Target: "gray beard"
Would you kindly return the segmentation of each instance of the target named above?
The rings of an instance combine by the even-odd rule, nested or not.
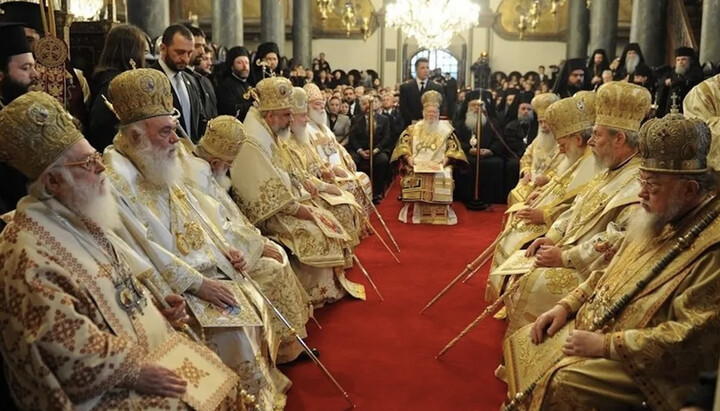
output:
[[[147,180],[154,185],[161,187],[174,185],[183,181],[183,173],[182,166],[176,150],[171,153],[163,153],[150,144],[147,139],[143,139],[143,142],[131,153],[127,153],[134,162],[136,166],[145,178]]]
[[[518,115],[518,121],[522,123],[527,123],[531,121],[534,117],[532,112],[531,112],[526,115]]]
[[[436,131],[438,127],[439,123],[439,121],[428,122],[427,120],[423,120],[422,124],[422,128],[425,133],[432,133]]]
[[[639,63],[639,56],[635,56],[631,59],[626,57],[626,72],[629,74],[633,73]]]
[[[478,113],[470,111],[466,112],[465,126],[474,132],[476,130],[478,117]],[[487,117],[483,112],[482,114],[482,126],[485,126],[487,122]]]
[[[640,207],[629,220],[626,241],[638,241],[644,243],[651,243],[654,239],[658,238],[665,226],[677,216],[681,207],[680,202],[671,200],[668,211],[663,214],[655,214],[647,212],[644,208]]]
[[[311,107],[308,112],[310,119],[315,123],[319,125],[323,125],[327,126],[328,122],[327,118],[327,114],[324,110],[318,111]]]
[[[566,157],[568,158],[569,162],[571,165],[573,164],[580,159],[583,154],[585,150],[585,147],[580,147],[572,146],[574,147],[570,147],[566,153]]]
[[[546,132],[539,128],[538,129],[538,133],[533,141],[535,146],[540,150],[545,151],[550,151],[557,143],[554,138],[551,132]]]
[[[306,130],[307,130],[307,126],[305,125],[301,126],[297,125],[299,126],[292,126],[292,135],[296,140],[302,144],[307,144],[309,140],[308,137]]]
[[[687,73],[688,69],[688,67],[676,65],[674,70],[676,74],[680,75],[684,75]]]

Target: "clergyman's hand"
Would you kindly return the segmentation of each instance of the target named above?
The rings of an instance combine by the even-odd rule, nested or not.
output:
[[[547,184],[550,180],[550,178],[548,176],[544,175],[540,175],[536,177],[534,181],[534,186],[539,187],[541,187]]]
[[[536,265],[540,267],[563,267],[562,256],[562,251],[559,247],[555,246],[547,245],[542,245],[539,249],[536,254]]]
[[[527,207],[527,208],[521,210],[517,212],[517,217],[527,221],[532,224],[539,225],[544,223],[544,215],[542,209],[534,208]]]
[[[340,167],[339,166],[335,166],[333,170],[335,175],[341,178],[347,178],[348,176],[347,172]]]
[[[569,335],[563,347],[563,354],[570,356],[595,357],[603,357],[604,345],[604,334],[579,330],[572,330]]]
[[[237,302],[234,296],[230,290],[226,288],[223,284],[216,280],[208,278],[204,278],[201,286],[196,295],[200,298],[211,303],[220,308],[224,309],[230,306],[237,306]]]
[[[144,364],[141,368],[137,379],[131,388],[136,391],[142,394],[165,397],[172,397],[179,398],[186,392],[187,386],[187,382],[171,370],[159,365],[153,364]]]
[[[276,247],[272,242],[266,242],[264,246],[262,256],[265,257],[274,259],[280,263],[282,264],[283,263],[283,259],[282,255]]]
[[[531,341],[535,344],[539,344],[543,342],[546,330],[548,336],[552,336],[567,322],[568,312],[562,305],[555,305],[553,308],[540,315],[533,324],[530,330]]]
[[[171,306],[168,308],[160,307],[159,309],[163,315],[170,323],[179,324],[185,323],[189,318],[186,311],[186,305],[185,301],[183,297],[177,294],[170,294],[165,297],[165,301]]]
[[[528,185],[531,181],[531,173],[528,171],[526,171],[523,175],[521,180],[522,184]]]
[[[546,237],[542,237],[533,241],[533,243],[529,246],[527,250],[526,255],[528,257],[534,256],[540,247],[544,245],[550,245],[550,246],[554,245],[554,242],[550,239]]]
[[[230,249],[228,252],[228,259],[235,269],[242,271],[246,270],[248,266],[247,262],[244,258],[244,256],[242,252],[238,250],[234,249]]]
[[[297,217],[304,220],[313,220],[313,217],[312,213],[309,208],[303,205],[300,205],[295,215]]]
[[[406,155],[406,161],[409,168],[413,168],[414,166],[414,160],[413,156],[408,155],[407,157]]]

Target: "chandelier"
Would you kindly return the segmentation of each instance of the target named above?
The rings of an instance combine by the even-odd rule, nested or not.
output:
[[[74,15],[78,20],[92,20],[99,17],[105,6],[106,0],[68,0],[68,12]]]
[[[525,32],[529,29],[532,31],[536,30],[537,25],[540,20],[541,16],[549,12],[552,16],[552,18],[556,20],[559,7],[564,6],[567,0],[528,0],[518,6],[519,13],[518,15],[517,26],[520,40],[524,37]],[[592,4],[591,0],[586,0],[586,8],[590,9]]]
[[[367,40],[371,34],[370,25],[373,14],[371,10],[366,11],[362,5],[358,0],[315,0],[319,11],[323,25],[332,13],[337,14],[340,18],[342,24],[345,28],[347,37],[349,37],[353,28],[358,28],[364,40]]]
[[[387,5],[385,19],[387,27],[399,28],[409,36],[416,39],[420,47],[428,49],[441,49],[449,46],[452,38],[455,34],[475,26],[478,22],[480,7],[469,0],[396,0],[395,2]]]

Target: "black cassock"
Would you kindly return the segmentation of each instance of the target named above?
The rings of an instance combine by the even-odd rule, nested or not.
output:
[[[517,152],[523,153],[524,147],[522,140],[514,140],[510,141],[498,135],[500,131],[494,123],[489,121],[483,126],[480,147],[491,150],[493,155],[480,158],[480,200],[487,203],[505,203],[509,192],[515,185],[509,186],[513,179],[517,183],[519,168]],[[476,167],[476,156],[470,154],[472,131],[464,123],[464,118],[454,124],[456,134],[468,159],[469,165],[465,171],[454,170],[455,187],[454,198],[463,202],[468,202],[474,199],[474,194]]]

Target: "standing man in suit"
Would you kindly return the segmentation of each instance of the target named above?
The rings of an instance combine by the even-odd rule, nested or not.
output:
[[[350,128],[348,150],[356,164],[358,171],[362,171],[369,175],[370,165],[369,159],[371,154],[370,143],[369,115],[373,115],[374,123],[373,148],[372,152],[373,158],[373,201],[376,205],[382,200],[384,191],[389,175],[389,156],[394,147],[390,137],[390,128],[387,118],[380,114],[370,112],[370,102],[373,96],[368,95],[361,98],[359,104],[362,110],[362,114],[354,117]]]
[[[208,121],[218,116],[217,103],[217,98],[212,83],[208,77],[209,72],[202,72],[202,68],[199,68],[207,52],[206,36],[202,29],[187,23],[186,26],[193,35],[194,43],[194,50],[190,60],[191,64],[186,67],[185,71],[192,76],[195,81],[195,85],[199,92],[202,98],[203,107],[205,116]]]
[[[190,63],[194,50],[194,37],[188,28],[177,23],[165,29],[162,38],[160,59],[150,67],[165,73],[169,79],[172,86],[173,105],[180,113],[179,121],[183,128],[188,134],[195,144],[204,133],[207,120],[205,115],[200,92],[193,77],[185,71]]]
[[[428,90],[433,90],[438,91],[442,96],[443,92],[442,86],[434,82],[429,79],[429,60],[426,58],[418,58],[415,63],[416,78],[401,85],[400,90],[400,109],[404,124],[403,129],[410,125],[416,121],[422,119],[422,110],[421,95]]]

